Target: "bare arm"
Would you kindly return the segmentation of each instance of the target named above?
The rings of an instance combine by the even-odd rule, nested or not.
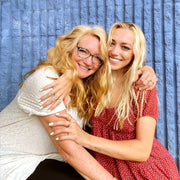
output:
[[[52,97],[43,104],[42,105],[43,107],[47,107],[48,105],[52,104],[50,108],[48,109],[52,110],[60,104],[61,100],[64,100],[64,104],[67,106],[68,95],[71,90],[73,84],[72,79],[72,72],[67,70],[65,73],[52,83],[44,87],[43,88],[42,90],[44,91],[51,88],[52,89],[51,91],[40,98],[41,102],[46,100],[47,98]],[[134,86],[139,89],[142,90],[148,90],[153,89],[156,84],[157,80],[158,80],[154,71],[150,66],[145,66],[139,70],[138,71],[135,78],[134,82]]]
[[[87,138],[88,142],[84,142],[84,146],[95,151],[99,152],[117,159],[126,160],[141,161],[145,161],[148,159],[151,152],[155,129],[156,122],[154,118],[148,117],[143,117],[138,120],[136,128],[136,138],[131,140],[114,141],[105,139],[104,138],[96,137],[91,135],[91,136]]]
[[[154,137],[155,130],[156,124],[156,120],[150,117],[141,117],[141,118],[137,120],[136,131],[136,138],[131,140],[127,140],[117,141],[109,140],[101,137],[97,137],[89,134],[84,131],[78,127],[77,123],[73,120],[71,120],[71,124],[70,127],[66,128],[62,127],[57,130],[54,131],[57,138],[58,136],[60,140],[70,139],[73,140],[83,146],[94,151],[104,154],[117,159],[125,160],[142,161],[146,161],[148,158],[150,154]],[[65,120],[63,121],[61,120],[54,125],[55,126],[63,125],[65,124]],[[62,116],[66,118],[63,114]],[[69,134],[64,134],[64,133],[68,133]]]
[[[98,179],[97,180],[105,179],[109,180],[113,179],[112,175],[107,172],[89,153],[89,152],[80,145],[73,141],[72,140],[58,141],[55,140],[55,137],[51,136],[50,137],[54,144],[57,150],[62,157],[72,166],[86,179],[94,180]],[[42,117],[43,116],[39,117],[39,118],[42,124],[46,130],[49,135],[52,131],[51,127],[48,125],[50,121],[55,123],[58,119],[55,115],[48,115],[50,116]]]

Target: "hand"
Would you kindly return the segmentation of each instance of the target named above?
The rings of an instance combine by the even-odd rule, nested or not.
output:
[[[53,123],[52,128],[52,133],[56,140],[72,140],[79,144],[83,146],[86,140],[86,136],[87,134],[78,124],[67,112],[64,112],[59,115],[58,114],[59,120]]]
[[[71,80],[71,78],[72,76],[70,71],[66,71],[65,73],[52,83],[42,88],[43,92],[45,90],[52,88],[52,90],[40,98],[41,102],[49,98],[46,102],[42,104],[43,107],[47,107],[48,105],[52,104],[50,108],[48,109],[52,110],[56,107],[63,101],[64,101],[65,106],[67,106],[69,91],[70,93],[73,84]]]
[[[134,83],[135,87],[140,90],[150,90],[154,88],[158,80],[154,71],[153,68],[152,68],[149,66],[144,66],[144,67],[138,70],[135,78]]]

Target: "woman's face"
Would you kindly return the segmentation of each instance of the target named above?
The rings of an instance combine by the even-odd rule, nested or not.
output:
[[[116,29],[112,35],[112,41],[109,48],[108,49],[109,60],[111,67],[112,70],[116,71],[120,70],[125,67],[130,63],[133,58],[133,50],[134,38],[134,34],[131,30],[127,29],[119,28],[117,29]]]
[[[74,49],[71,57],[74,62],[78,73],[78,77],[82,79],[87,77],[93,74],[100,68],[100,64],[98,64],[98,58],[100,58],[99,53],[100,55],[100,48],[99,50],[100,43],[98,38],[92,35],[86,35],[79,41],[77,45]]]

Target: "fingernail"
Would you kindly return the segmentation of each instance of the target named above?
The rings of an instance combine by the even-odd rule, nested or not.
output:
[[[60,139],[57,137],[56,140],[57,141]]]
[[[57,116],[61,114],[60,113],[56,113]]]
[[[43,106],[40,106],[39,109],[42,110],[43,108]]]
[[[52,122],[48,124],[50,125],[48,126],[53,126],[54,123]]]
[[[51,132],[50,134],[51,136],[54,135],[54,132]]]
[[[39,99],[36,101],[39,103],[42,101]]]
[[[51,111],[50,108],[47,112],[48,113],[52,112]]]
[[[44,90],[42,89],[38,90],[41,92]]]

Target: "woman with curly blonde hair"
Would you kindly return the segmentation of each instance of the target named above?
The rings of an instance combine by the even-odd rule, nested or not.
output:
[[[52,133],[44,131],[48,122],[59,120],[55,114],[66,110],[63,101],[53,94],[51,90],[43,91],[40,89],[52,82],[67,72],[72,72],[73,76],[71,83],[73,84],[70,92],[67,111],[72,117],[76,119],[78,124],[82,127],[85,118],[89,118],[92,114],[94,106],[99,103],[102,104],[106,101],[105,97],[108,88],[109,70],[107,55],[106,41],[107,37],[106,33],[101,27],[92,27],[82,25],[76,27],[70,32],[59,37],[56,42],[56,46],[47,61],[40,62],[39,65],[25,75],[25,81],[21,83],[20,88],[16,97],[0,114],[0,131],[1,135],[0,148],[0,179],[12,180],[13,179],[23,180],[28,179],[78,179],[99,179],[100,176],[104,179],[113,179],[112,175],[105,170],[85,149],[73,141],[67,141],[59,142],[52,138]],[[53,111],[48,108],[44,108],[40,99],[41,95],[48,93],[50,94],[52,99],[56,100],[57,106]],[[68,171],[69,173],[64,177],[63,172]],[[64,161],[68,162],[72,166],[68,166]],[[81,176],[72,168],[74,168],[83,176]],[[90,163],[93,168],[88,168]],[[44,165],[43,160],[47,160]]]

